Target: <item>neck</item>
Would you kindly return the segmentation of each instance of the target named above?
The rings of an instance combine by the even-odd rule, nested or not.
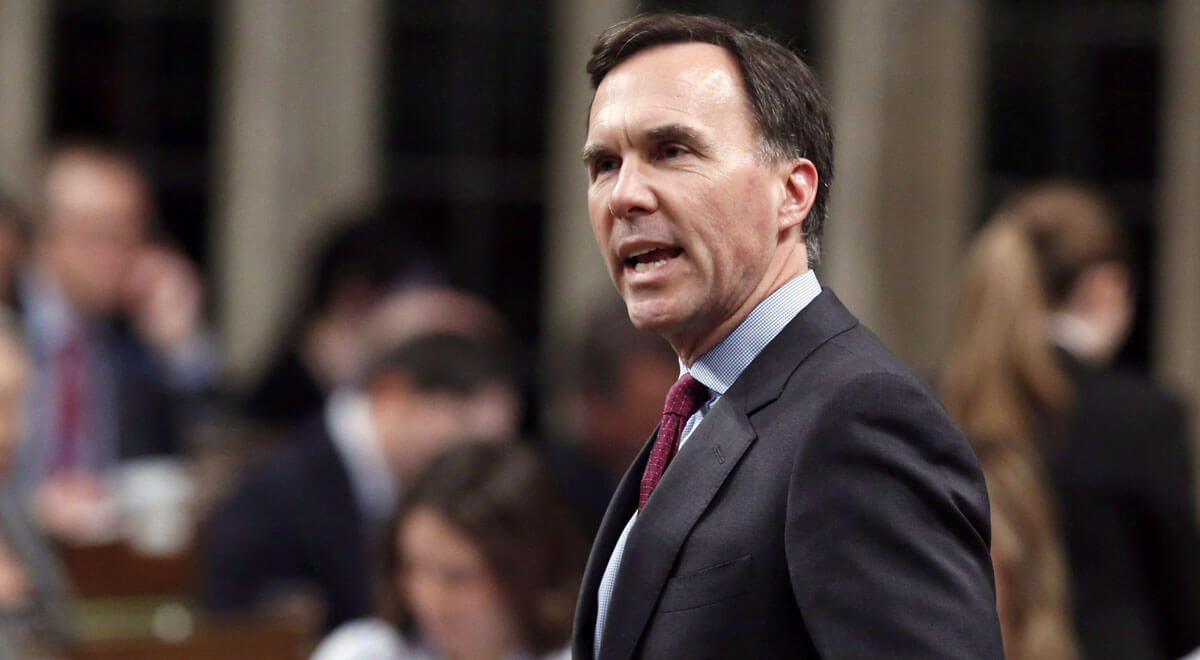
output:
[[[697,359],[715,346],[732,332],[759,304],[789,281],[808,270],[807,253],[802,241],[786,252],[781,249],[777,254],[783,258],[766,272],[755,288],[736,309],[733,313],[713,327],[699,333],[680,333],[666,338],[682,362],[690,368]]]

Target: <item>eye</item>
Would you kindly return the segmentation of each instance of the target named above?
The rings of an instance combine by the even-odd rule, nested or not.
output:
[[[593,178],[601,174],[619,169],[620,165],[620,161],[617,157],[611,156],[601,156],[592,161],[591,166],[591,173]]]
[[[658,155],[660,159],[673,159],[685,155],[686,151],[680,144],[664,144],[659,150]]]

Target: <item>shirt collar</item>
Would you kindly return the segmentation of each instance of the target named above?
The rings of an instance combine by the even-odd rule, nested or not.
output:
[[[736,328],[715,346],[697,359],[689,370],[680,360],[680,374],[689,373],[717,396],[723,395],[764,348],[783,330],[786,325],[820,293],[821,287],[813,270],[808,271],[790,280],[758,304]]]
[[[57,284],[50,275],[39,268],[33,267],[24,273],[20,283],[22,300],[26,310],[26,322],[30,331],[29,334],[38,346],[53,351],[66,342],[71,329],[83,323],[83,317],[72,309]]]
[[[333,392],[328,399],[325,412],[325,423],[335,447],[345,463],[356,498],[370,518],[382,519],[389,514],[396,501],[398,486],[394,477],[389,470],[371,418],[369,401],[365,393],[356,390],[344,389]]]

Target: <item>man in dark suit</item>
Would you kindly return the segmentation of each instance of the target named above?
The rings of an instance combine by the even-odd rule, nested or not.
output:
[[[62,539],[84,541],[112,530],[103,502],[103,475],[128,460],[182,451],[189,431],[202,413],[215,381],[217,361],[202,318],[202,284],[193,266],[175,250],[151,242],[154,214],[150,185],[128,154],[102,144],[68,143],[50,150],[39,185],[29,261],[19,276],[16,299],[33,369],[27,406],[28,434],[21,448],[15,486],[23,498],[32,498],[40,523]]]
[[[399,485],[415,476],[433,456],[460,440],[507,440],[515,435],[518,416],[514,383],[496,357],[472,341],[446,334],[415,337],[381,358],[366,377],[363,391],[337,390],[326,404],[324,416],[298,428],[277,453],[248,473],[236,493],[215,519],[207,555],[206,601],[214,610],[237,610],[284,605],[311,596],[324,611],[324,630],[371,612],[370,569],[377,540],[396,503]]]
[[[588,213],[605,261],[634,325],[666,337],[680,359],[682,374],[670,391],[659,428],[625,475],[610,505],[593,548],[577,608],[573,650],[575,658],[677,657],[1002,658],[989,551],[988,505],[983,480],[971,450],[929,391],[826,290],[822,291],[814,273],[832,168],[832,140],[826,103],[811,71],[786,48],[716,19],[668,14],[638,17],[613,26],[598,38],[588,68],[594,90],[584,160],[589,174]]]

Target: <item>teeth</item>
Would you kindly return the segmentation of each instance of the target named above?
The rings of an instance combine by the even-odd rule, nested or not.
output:
[[[648,272],[667,263],[666,259],[649,262],[639,262],[634,265],[634,270],[639,273],[643,273]]]
[[[636,258],[640,256],[648,253],[654,251],[655,248],[648,248],[633,254],[628,258]]]

